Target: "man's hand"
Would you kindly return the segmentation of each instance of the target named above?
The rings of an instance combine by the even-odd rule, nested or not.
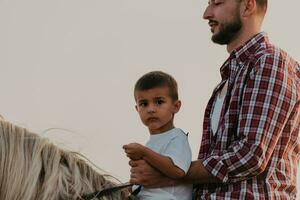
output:
[[[127,156],[128,157],[132,160],[139,160],[143,158],[145,149],[146,147],[140,144],[136,143],[129,143],[131,144],[124,145],[123,148],[124,149]]]
[[[143,160],[135,160],[137,161],[131,160],[130,159],[129,164],[131,167],[131,173],[130,182],[134,184],[143,185],[143,186],[151,188],[162,187],[170,186],[175,184],[175,180],[169,178],[165,176],[150,165],[145,161]]]

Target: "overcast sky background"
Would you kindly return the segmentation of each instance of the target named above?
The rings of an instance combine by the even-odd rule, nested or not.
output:
[[[190,133],[189,137],[194,159],[196,159],[200,143],[203,116],[205,107],[213,89],[220,80],[219,68],[228,56],[225,46],[218,46],[210,41],[211,34],[206,21],[201,18],[208,1],[192,0],[84,0],[0,0],[0,98],[0,112],[7,120],[49,137],[63,147],[78,151],[85,155],[98,166],[125,182],[129,177],[128,161],[122,149],[122,145],[132,142],[145,143],[149,136],[147,129],[143,126],[134,108],[133,87],[137,79],[145,73],[154,70],[162,70],[174,76],[178,80],[180,97],[183,104],[181,110],[176,116],[175,125]],[[300,55],[299,37],[300,33],[298,12],[300,5],[298,0],[277,1],[269,1],[269,9],[262,29],[268,33],[271,41],[284,49],[299,61]],[[58,128],[59,130],[45,131],[50,128]]]

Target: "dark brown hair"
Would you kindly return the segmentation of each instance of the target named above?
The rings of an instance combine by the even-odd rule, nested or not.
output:
[[[138,91],[143,91],[159,87],[163,87],[165,86],[169,88],[169,94],[171,98],[175,101],[178,100],[178,88],[176,80],[170,75],[164,72],[160,71],[152,71],[147,73],[140,78],[138,80],[135,85],[134,90],[134,96],[137,90]]]

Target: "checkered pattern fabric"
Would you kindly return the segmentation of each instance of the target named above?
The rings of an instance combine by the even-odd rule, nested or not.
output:
[[[296,181],[297,167],[300,156],[299,134],[300,114],[300,65],[284,51],[269,43],[266,33],[259,33],[242,46],[232,52],[221,68],[222,81],[215,89],[208,103],[204,117],[202,141],[198,159],[202,160],[205,167],[211,174],[221,180],[221,184],[201,185],[197,188],[197,199],[296,199]],[[217,94],[227,80],[228,82],[228,89],[222,110],[217,133],[213,136],[210,123],[212,111]]]

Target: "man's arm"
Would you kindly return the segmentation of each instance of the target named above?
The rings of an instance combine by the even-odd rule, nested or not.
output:
[[[212,175],[206,170],[204,166],[200,160],[197,160],[192,162],[188,172],[186,176],[181,179],[181,181],[185,183],[198,184],[203,184],[216,183],[220,183],[221,181]]]
[[[155,168],[159,170],[161,173],[170,178],[176,179],[181,178],[185,175],[185,173],[182,169],[175,165],[174,164],[171,158],[157,153],[149,148],[137,143],[130,143],[132,144],[124,145],[123,147],[128,157],[133,160],[143,159]]]
[[[154,188],[159,187],[163,187],[175,185],[185,183],[218,183],[221,181],[214,177],[205,169],[200,160],[193,161],[189,170],[186,176],[181,179],[173,179],[166,176],[158,171],[154,168],[148,163],[144,160],[140,160],[134,161],[132,160],[128,163],[131,167],[131,173],[130,182],[136,184],[142,185],[146,187]]]

